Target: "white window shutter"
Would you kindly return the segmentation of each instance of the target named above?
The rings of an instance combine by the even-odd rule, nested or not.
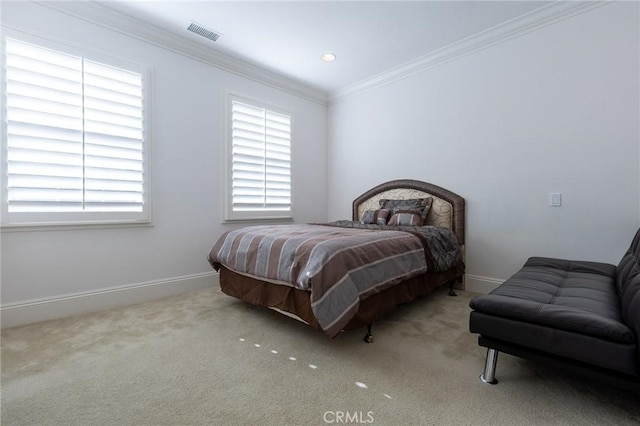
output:
[[[232,111],[231,199],[233,212],[291,212],[291,116],[276,112],[244,102],[232,100]]]
[[[143,126],[142,80],[141,75],[84,60],[85,128],[85,209],[91,211],[143,211]]]
[[[144,207],[143,114],[143,88],[142,75],[15,40],[6,38],[7,134],[7,163],[6,190],[9,213],[32,212],[142,212]]]
[[[6,43],[7,136],[8,212],[72,211],[82,208],[83,193],[82,59],[34,46],[7,38]]]

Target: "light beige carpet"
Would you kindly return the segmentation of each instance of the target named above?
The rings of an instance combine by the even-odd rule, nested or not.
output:
[[[445,289],[402,308],[374,326],[375,343],[363,343],[364,330],[353,330],[331,339],[301,323],[270,310],[247,306],[211,288],[153,302],[2,331],[1,425],[311,425],[344,424],[407,425],[620,425],[640,423],[640,401],[633,394],[580,380],[538,366],[527,361],[501,354],[498,360],[498,386],[485,385],[477,379],[484,366],[485,350],[476,345],[476,337],[468,332],[469,300],[473,295],[459,291],[460,297],[447,297]]]

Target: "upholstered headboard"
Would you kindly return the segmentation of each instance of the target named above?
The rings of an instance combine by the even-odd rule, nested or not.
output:
[[[393,180],[379,185],[365,192],[353,201],[353,207],[352,220],[359,221],[366,210],[376,210],[380,208],[379,199],[415,199],[429,197],[433,197],[433,204],[426,219],[426,224],[446,227],[452,229],[456,235],[461,246],[465,245],[465,200],[460,196],[448,190],[429,183],[415,180]]]

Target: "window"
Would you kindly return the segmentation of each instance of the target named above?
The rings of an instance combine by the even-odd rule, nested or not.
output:
[[[229,96],[228,142],[226,160],[227,177],[226,188],[226,220],[279,219],[292,219],[291,184],[291,126],[292,120],[290,115],[258,103],[233,96]]]
[[[144,79],[141,72],[127,70],[7,37],[5,41],[5,64],[6,122],[3,136],[5,157],[3,167],[2,182],[3,225],[39,225],[44,224],[144,222],[149,220],[147,147],[145,137]]]

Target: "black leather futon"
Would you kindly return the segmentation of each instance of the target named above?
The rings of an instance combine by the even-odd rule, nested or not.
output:
[[[639,347],[640,327],[640,230],[638,230],[629,249],[617,266],[604,263],[533,257],[526,262],[522,269],[489,294],[471,299],[470,332],[479,334],[479,345],[488,348],[485,369],[480,379],[487,383],[496,383],[495,374],[498,353],[503,352],[522,357],[547,362],[621,384],[636,390],[640,389],[640,351]]]

